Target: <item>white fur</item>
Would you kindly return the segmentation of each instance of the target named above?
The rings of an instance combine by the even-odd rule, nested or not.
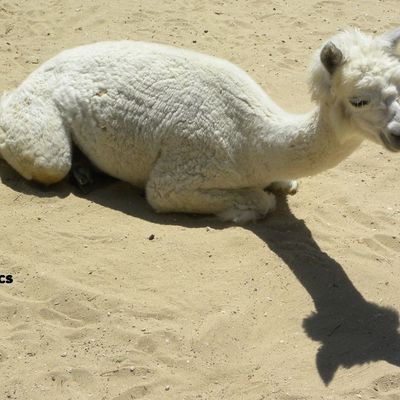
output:
[[[240,222],[261,218],[276,205],[274,195],[264,189],[272,184],[270,190],[283,190],[293,194],[297,189],[297,183],[288,181],[333,167],[355,150],[365,137],[378,142],[382,141],[380,133],[400,135],[400,108],[396,100],[400,86],[400,63],[394,54],[393,35],[374,39],[353,29],[337,35],[332,40],[343,53],[345,61],[332,76],[323,68],[318,53],[312,68],[311,88],[313,97],[319,104],[314,111],[305,115],[291,115],[280,109],[244,71],[226,61],[198,53],[157,44],[138,42],[102,42],[65,51],[47,62],[29,76],[18,88],[3,96],[0,105],[0,153],[5,160],[27,179],[33,179],[48,184],[62,180],[70,170],[72,141],[102,171],[137,186],[145,187],[148,200],[155,210],[162,212],[214,213],[225,219]],[[368,96],[372,102],[364,109],[356,109],[347,101],[354,96]],[[383,143],[390,149],[395,150],[389,136]]]

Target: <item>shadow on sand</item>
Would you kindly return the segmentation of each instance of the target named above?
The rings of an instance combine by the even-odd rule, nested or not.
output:
[[[308,336],[321,344],[316,356],[316,364],[320,377],[326,385],[330,383],[339,367],[349,368],[355,365],[383,360],[400,367],[400,352],[399,317],[396,310],[366,301],[349,279],[341,265],[321,250],[304,221],[297,219],[290,210],[285,198],[281,198],[278,203],[278,210],[265,221],[245,227],[262,239],[287,265],[312,298],[315,305],[315,311],[304,319],[303,327]],[[212,217],[184,215],[159,215],[153,212],[141,192],[124,183],[108,178],[96,186],[95,190],[84,196],[89,200],[109,208],[118,210],[128,215],[138,217],[155,223],[177,225],[194,228],[208,226],[219,230],[228,226]],[[47,189],[25,182],[3,162],[0,161],[0,176],[4,184],[19,192],[42,197],[65,197],[72,191],[76,192],[70,184],[62,183]]]
[[[396,310],[366,301],[350,280],[339,263],[321,250],[304,221],[296,218],[289,209],[286,199],[281,198],[277,212],[269,219],[267,224],[255,224],[250,229],[259,237],[283,260],[310,295],[315,305],[315,312],[303,319],[303,328],[310,338],[321,343],[316,356],[316,365],[320,376],[326,385],[330,383],[339,367],[349,368],[355,365],[383,360],[400,367],[400,353],[399,316]]]

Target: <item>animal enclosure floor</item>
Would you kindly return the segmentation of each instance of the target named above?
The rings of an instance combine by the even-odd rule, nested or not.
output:
[[[400,208],[399,155],[389,153],[378,146],[367,143],[337,168],[315,177],[302,179],[297,196],[279,199],[278,210],[264,221],[244,227],[223,224],[211,217],[154,214],[138,190],[118,181],[106,182],[84,197],[75,193],[67,182],[45,189],[27,183],[0,160],[0,274],[12,274],[14,282],[0,285],[0,399],[29,400],[128,400],[133,399],[216,400],[315,400],[400,399],[400,343],[398,311],[400,307]],[[194,49],[231,60],[249,72],[274,100],[290,111],[304,112],[312,108],[307,90],[307,68],[313,51],[339,28],[352,25],[369,32],[391,30],[398,22],[398,1],[277,1],[245,0],[220,2],[207,1],[103,1],[7,0],[0,3],[1,91],[15,87],[38,65],[62,49],[95,41],[115,39],[151,40]]]

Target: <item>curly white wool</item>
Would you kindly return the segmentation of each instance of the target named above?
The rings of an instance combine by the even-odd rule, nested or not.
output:
[[[214,213],[229,221],[244,222],[265,216],[275,205],[274,190],[281,190],[292,193],[297,190],[296,178],[317,173],[337,164],[355,150],[365,137],[383,144],[391,150],[398,150],[396,140],[400,133],[399,114],[397,99],[400,86],[400,63],[393,50],[400,37],[399,31],[383,37],[372,37],[355,30],[348,30],[337,35],[316,54],[311,73],[311,93],[318,106],[314,111],[305,115],[291,115],[279,108],[245,72],[226,61],[202,54],[153,43],[135,42],[104,42],[64,51],[38,68],[16,89],[4,95],[0,103],[0,152],[3,158],[23,176],[47,184],[59,181],[67,175],[71,167],[72,142],[76,144],[95,166],[108,174],[146,189],[148,202],[159,212],[173,212]],[[362,98],[354,107],[354,98]]]

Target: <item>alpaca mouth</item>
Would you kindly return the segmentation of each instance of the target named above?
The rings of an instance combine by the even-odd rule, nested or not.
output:
[[[381,131],[380,136],[380,137],[384,145],[389,151],[396,152],[400,151],[400,136],[397,136],[393,134],[385,134]]]

